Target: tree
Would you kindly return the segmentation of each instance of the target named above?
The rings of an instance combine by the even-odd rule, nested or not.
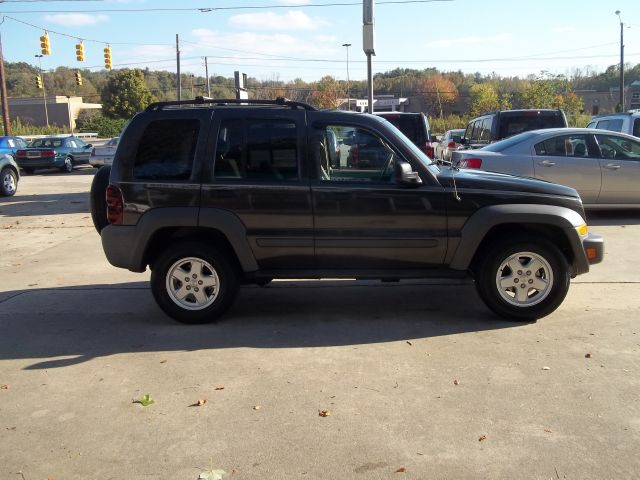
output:
[[[427,110],[432,114],[439,112],[441,105],[453,102],[458,98],[458,89],[452,81],[440,74],[435,74],[421,81],[419,85],[420,92]]]
[[[151,94],[145,82],[142,70],[131,70],[125,69],[112,74],[103,89],[101,96],[104,114],[108,117],[115,118],[130,118],[137,112],[142,110],[148,106],[151,102],[155,101],[155,97]]]
[[[552,81],[546,80],[535,80],[524,86],[524,88],[520,93],[520,102],[522,108],[554,108],[554,101],[556,94],[556,89]]]
[[[340,105],[341,99],[346,98],[346,94],[336,80],[330,76],[324,76],[316,85],[316,89],[312,95],[310,100],[312,104],[320,108],[336,108]]]
[[[476,84],[471,87],[469,91],[470,95],[470,114],[473,116],[477,116],[483,113],[500,109],[502,105],[495,88],[491,84],[485,83]],[[508,103],[508,99],[503,98],[503,103]]]

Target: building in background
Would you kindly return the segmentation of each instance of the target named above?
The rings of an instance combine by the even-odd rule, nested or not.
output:
[[[102,108],[102,104],[90,103],[84,103],[82,97],[51,96],[46,98],[46,114],[43,97],[17,98],[8,98],[10,117],[11,122],[19,119],[22,124],[29,124],[35,126],[47,126],[47,115],[49,125],[57,125],[63,127],[67,127],[71,130],[76,128],[75,123],[80,111],[87,109],[97,110]]]

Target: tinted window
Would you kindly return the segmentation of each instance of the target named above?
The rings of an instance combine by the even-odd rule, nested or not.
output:
[[[524,132],[526,133],[519,134],[483,147],[482,150],[485,150],[497,152],[502,151],[512,146],[527,140],[535,136],[536,135],[529,132]]]
[[[297,132],[295,123],[288,120],[227,120],[222,122],[218,136],[214,173],[216,178],[230,178],[271,181],[276,180],[295,180],[299,178],[298,161]]]
[[[635,141],[627,138],[604,134],[600,134],[595,136],[601,151],[602,157],[611,159],[640,160],[640,142]]]
[[[614,131],[620,132],[622,131],[623,119],[608,119],[606,120],[602,120],[598,122],[596,128],[598,129]]]
[[[498,139],[504,138],[527,131],[540,129],[566,127],[567,125],[563,115],[559,112],[553,112],[539,113],[534,111],[515,114],[500,114],[500,124],[498,134]]]
[[[633,132],[632,134],[637,137],[640,137],[640,118],[636,118],[634,121]]]
[[[415,144],[422,146],[427,142],[427,134],[426,119],[421,115],[411,115],[390,114],[381,116],[391,123],[403,133],[408,138]]]
[[[535,150],[537,155],[548,156],[587,157],[594,156],[594,152],[589,151],[587,140],[585,135],[560,135],[562,136],[553,137],[546,140],[535,145]]]
[[[479,136],[479,140],[483,143],[489,143],[491,140],[491,133],[492,117],[488,117],[490,118],[485,118],[482,122]]]
[[[136,156],[134,168],[134,179],[170,180],[188,180],[191,174],[200,124],[196,119],[183,120],[162,120],[151,122],[146,128],[140,140]]]

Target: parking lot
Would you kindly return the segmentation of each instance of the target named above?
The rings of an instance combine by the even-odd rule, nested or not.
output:
[[[263,287],[242,287],[235,304],[219,324],[183,326],[166,317],[156,305],[147,284],[149,274],[135,274],[111,267],[106,261],[89,213],[88,191],[94,170],[85,167],[70,174],[44,173],[22,177],[16,196],[0,199],[0,431],[0,479],[118,479],[122,478],[195,479],[204,472],[223,469],[230,478],[426,479],[483,478],[582,479],[637,478],[640,467],[640,250],[636,246],[640,233],[640,211],[590,213],[591,230],[606,237],[605,261],[574,281],[564,304],[552,315],[529,325],[500,321],[484,307],[470,282],[424,281],[394,283],[339,281],[282,281]],[[147,394],[156,402],[147,407],[135,402]]]

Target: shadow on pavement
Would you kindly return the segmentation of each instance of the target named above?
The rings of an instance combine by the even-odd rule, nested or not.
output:
[[[218,323],[190,326],[174,322],[157,307],[146,282],[5,292],[0,303],[0,359],[44,359],[25,369],[59,368],[85,362],[93,358],[125,353],[171,351],[187,351],[243,347],[258,348],[291,348],[353,345],[388,342],[515,327],[522,324],[502,321],[490,313],[478,298],[473,285],[413,283],[390,284],[351,282],[316,282],[275,282],[264,288],[249,286],[241,288],[234,305]]]
[[[21,195],[18,191],[14,197],[0,197],[0,215],[7,217],[24,217],[79,213],[90,213],[90,202],[88,192],[44,194],[38,195]]]
[[[627,225],[636,225],[640,224],[640,207],[639,209],[623,210],[609,210],[587,211],[587,223],[591,226],[604,226]]]

